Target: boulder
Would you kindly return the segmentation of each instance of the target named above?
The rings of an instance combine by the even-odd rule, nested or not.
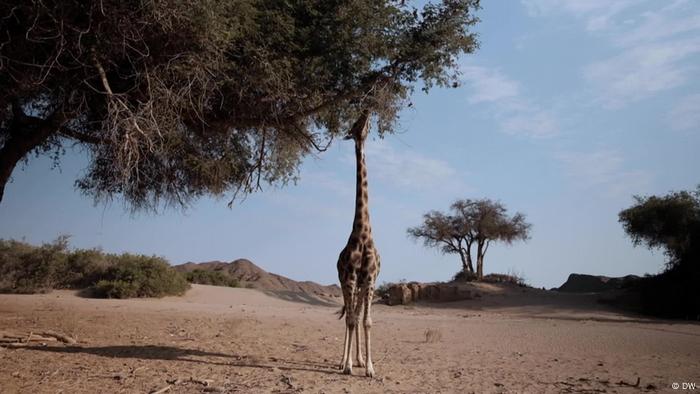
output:
[[[388,292],[389,296],[387,301],[388,305],[404,305],[408,304],[412,302],[412,294],[410,288],[405,283],[402,283],[391,286]]]
[[[416,282],[412,282],[407,284],[403,283],[395,284],[388,289],[387,305],[406,305],[417,301],[440,302],[446,302],[464,300],[473,298],[472,291],[464,286],[457,284],[442,283],[428,284],[421,284]]]

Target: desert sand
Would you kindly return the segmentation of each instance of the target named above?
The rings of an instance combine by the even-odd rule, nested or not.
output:
[[[0,393],[146,393],[168,388],[170,393],[231,392],[254,393],[350,393],[602,393],[672,392],[672,382],[700,382],[700,325],[689,322],[656,320],[617,312],[595,303],[592,297],[497,285],[482,285],[480,299],[448,303],[399,306],[374,305],[373,356],[377,378],[364,378],[364,369],[356,367],[353,376],[342,375],[337,367],[341,357],[344,323],[337,320],[337,300],[292,297],[293,302],[255,289],[236,289],[196,285],[184,296],[159,299],[107,300],[83,298],[71,291],[57,291],[42,295],[0,295],[0,331],[17,333],[50,329],[68,334],[79,340],[75,346],[58,342],[36,343],[20,348],[0,348]]]

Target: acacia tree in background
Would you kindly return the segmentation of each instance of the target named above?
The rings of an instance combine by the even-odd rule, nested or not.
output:
[[[674,192],[664,196],[635,197],[636,203],[631,207],[620,212],[619,219],[625,231],[632,239],[635,246],[643,244],[652,249],[659,248],[663,249],[668,258],[665,271],[657,275],[643,278],[631,286],[640,292],[643,311],[656,315],[687,318],[695,320],[700,319],[700,242],[700,185],[694,192],[686,191]]]
[[[119,195],[133,208],[156,207],[161,203],[183,205],[204,194],[249,193],[260,189],[261,183],[284,184],[295,178],[303,156],[322,151],[368,107],[373,111],[380,136],[392,131],[399,112],[418,83],[426,91],[435,86],[457,86],[457,57],[477,49],[476,35],[468,30],[479,21],[473,14],[479,7],[479,0],[446,0],[417,9],[402,1],[256,0],[221,1],[211,0],[0,0],[0,201],[7,182],[17,164],[35,154],[51,154],[57,159],[66,147],[77,143],[89,154],[90,163],[84,177],[76,182],[77,188],[99,200]]]
[[[525,221],[525,216],[521,213],[517,213],[510,218],[507,214],[507,210],[501,203],[485,199],[475,200],[465,199],[456,201],[451,205],[449,213],[431,211],[424,215],[423,225],[407,229],[409,237],[422,240],[425,246],[432,247],[438,247],[442,253],[459,254],[462,262],[462,271],[467,274],[475,274],[478,280],[483,278],[483,267],[484,257],[491,243],[499,241],[509,244],[515,241],[528,239],[531,225]],[[477,259],[475,272],[472,260],[471,247],[476,244]]]
[[[625,231],[632,239],[635,246],[643,244],[650,248],[662,248],[669,259],[666,266],[668,270],[687,268],[700,269],[700,263],[697,259],[700,249],[700,185],[695,192],[684,191],[674,192],[664,196],[635,197],[636,203],[631,207],[620,212],[619,219]]]

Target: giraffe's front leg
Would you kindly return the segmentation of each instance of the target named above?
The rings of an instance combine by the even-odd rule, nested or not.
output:
[[[347,337],[348,339],[344,351],[345,355],[343,369],[343,374],[351,375],[352,373],[353,362],[352,359],[352,351],[353,333],[357,326],[356,322],[351,322],[352,317],[349,316],[347,324]]]
[[[359,323],[355,329],[355,340],[357,343],[357,353],[355,353],[357,361],[355,364],[359,367],[364,368],[365,364],[365,360],[362,357],[362,342],[360,339],[361,333],[360,326]]]
[[[370,311],[372,302],[373,294],[373,285],[368,288],[365,300],[366,304],[365,305],[364,317],[363,322],[365,334],[365,343],[366,365],[366,377],[373,377],[375,373],[373,367],[371,356],[371,330],[372,322],[371,315]]]
[[[342,370],[344,369],[347,357],[348,356],[347,349],[349,338],[349,329],[346,323],[346,328],[345,332],[343,350],[344,348],[343,355],[343,356],[339,365],[339,369]]]

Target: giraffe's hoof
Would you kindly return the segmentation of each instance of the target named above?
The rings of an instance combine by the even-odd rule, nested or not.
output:
[[[348,365],[346,365],[343,370],[343,374],[350,375],[352,374],[352,366]]]
[[[367,367],[366,372],[366,376],[372,378],[374,377],[375,373],[373,368],[371,365]]]

